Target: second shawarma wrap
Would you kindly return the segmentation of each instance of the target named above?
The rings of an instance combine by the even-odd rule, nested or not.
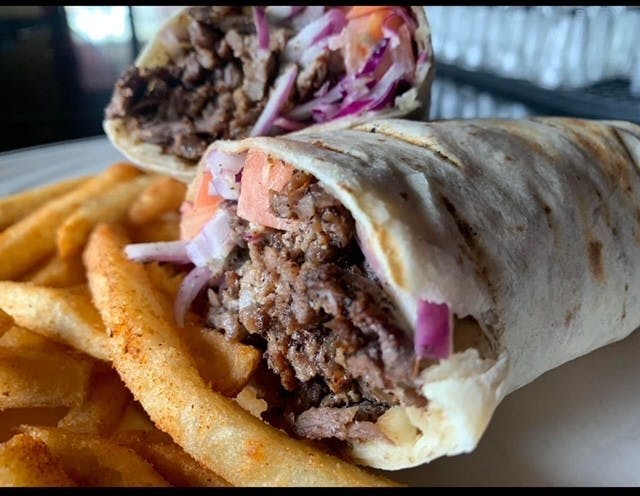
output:
[[[162,26],[135,62],[117,82],[105,116],[104,129],[112,143],[132,161],[147,168],[171,174],[186,181],[192,177],[198,160],[208,145],[216,139],[230,139],[304,131],[310,128],[344,128],[378,117],[414,116],[420,118],[428,114],[433,61],[429,28],[423,7],[396,6],[352,7],[313,6],[297,7],[200,6],[181,9]]]
[[[217,142],[206,151],[182,212],[182,241],[158,245],[130,245],[127,253],[136,260],[158,259],[193,265],[176,300],[176,318],[180,324],[188,308],[204,317],[213,331],[264,349],[265,370],[255,376],[255,385],[268,406],[262,417],[295,436],[326,440],[359,463],[385,469],[401,469],[474,449],[498,404],[509,393],[556,366],[630,334],[640,323],[640,127],[631,123],[541,118],[521,121],[478,120],[425,123],[397,120],[374,121],[354,129],[275,138],[263,137]]]

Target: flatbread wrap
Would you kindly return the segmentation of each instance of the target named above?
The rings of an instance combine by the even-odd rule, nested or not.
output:
[[[198,6],[181,9],[168,19],[141,53],[132,67],[128,68],[116,83],[111,101],[105,111],[104,130],[114,145],[132,161],[146,168],[167,173],[188,182],[193,176],[197,162],[209,143],[217,139],[237,139],[249,136],[303,132],[310,128],[344,128],[378,117],[423,117],[428,115],[430,91],[434,65],[430,33],[424,8],[407,6],[339,7],[312,6],[298,7]]]
[[[295,436],[321,440],[360,464],[391,470],[415,466],[439,457],[473,451],[503,397],[552,368],[630,334],[640,323],[640,126],[631,123],[560,118],[534,118],[526,120],[478,119],[427,123],[396,119],[377,120],[346,130],[214,142],[203,156],[183,210],[180,241],[159,245],[128,245],[130,258],[192,264],[176,302],[176,318],[180,324],[188,310],[202,315],[213,330],[263,349],[265,370],[256,376],[255,387],[268,406],[262,417]]]

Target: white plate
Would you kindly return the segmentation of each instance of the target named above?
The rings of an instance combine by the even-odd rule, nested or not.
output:
[[[553,370],[507,397],[499,407],[477,449],[471,454],[439,459],[426,466],[391,473],[392,478],[414,485],[574,485],[588,486],[640,485],[640,333],[635,333],[625,340],[605,347]],[[104,137],[100,137],[0,154],[0,195],[78,175],[98,171],[123,158]]]

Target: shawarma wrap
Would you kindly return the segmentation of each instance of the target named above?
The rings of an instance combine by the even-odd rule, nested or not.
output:
[[[297,436],[328,441],[358,463],[394,471],[474,449],[502,398],[548,370],[630,334],[640,323],[640,126],[628,123],[556,118],[535,118],[526,120],[463,120],[428,123],[396,119],[378,120],[347,130],[215,142],[205,153],[183,209],[182,241],[161,245],[129,245],[128,256],[141,261],[152,259],[194,264],[176,300],[176,319],[181,322],[188,308],[204,317],[214,330],[264,349],[265,369],[255,386],[268,405],[263,418]]]
[[[187,182],[193,177],[197,162],[208,145],[216,139],[238,139],[250,136],[303,132],[312,127],[320,129],[345,128],[377,117],[428,116],[431,81],[433,77],[433,56],[429,27],[423,7],[396,6],[352,7],[332,7],[318,6],[294,7],[202,6],[181,9],[165,22],[131,67],[117,81],[111,101],[105,112],[104,129],[111,142],[127,157],[140,166],[172,175]]]

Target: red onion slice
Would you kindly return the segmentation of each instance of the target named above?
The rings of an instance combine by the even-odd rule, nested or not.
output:
[[[283,130],[288,132],[295,131],[302,129],[307,126],[305,123],[286,118],[287,117],[277,117],[274,122],[273,125],[278,127]]]
[[[206,266],[211,262],[217,260],[223,260],[230,252],[234,245],[234,241],[231,237],[231,230],[229,214],[221,208],[193,239],[186,244],[186,251],[190,260],[195,265],[199,267]]]
[[[376,46],[370,56],[367,60],[362,68],[356,75],[357,78],[364,75],[369,75],[375,73],[378,68],[383,60],[388,48],[389,42],[389,38],[383,38]]]
[[[264,6],[252,6],[253,15],[253,19],[255,24],[258,41],[258,45],[260,49],[264,50],[268,50],[269,46],[269,28],[266,16],[266,11]]]
[[[306,6],[302,12],[297,14],[293,19],[293,25],[295,29],[300,30],[313,21],[317,19],[323,15],[325,11],[325,6]]]
[[[329,90],[330,83],[327,79],[322,85],[314,94],[315,98],[323,96],[327,94]]]
[[[398,64],[392,64],[365,99],[354,102],[344,107],[334,118],[341,117],[345,115],[350,115],[370,110],[378,110],[392,104],[395,98],[399,84],[405,79],[405,70],[403,66]]]
[[[300,30],[295,36],[288,41],[285,50],[285,59],[291,61],[300,61],[304,51],[309,49],[315,42],[332,34],[340,32],[347,25],[347,20],[343,11],[334,8],[329,10],[322,16],[314,19]]]
[[[192,262],[186,250],[187,241],[170,241],[168,242],[142,243],[128,244],[124,249],[125,253],[129,259],[142,263],[151,261],[166,262],[170,262],[178,264],[186,264]]]
[[[287,101],[295,83],[298,70],[296,64],[290,64],[278,78],[275,83],[266,105],[251,131],[249,136],[257,136],[266,135],[270,130],[282,107]]]
[[[199,293],[206,285],[213,275],[210,269],[206,266],[196,267],[187,274],[182,283],[175,300],[174,305],[174,313],[177,325],[183,328],[186,313],[189,308]]]
[[[398,35],[402,42],[399,46],[392,50],[394,63],[399,65],[404,69],[406,78],[407,76],[412,82],[415,76],[416,58],[411,43],[411,34],[406,26],[401,26],[398,30]]]
[[[418,306],[416,332],[414,339],[414,347],[416,355],[421,358],[440,359],[445,359],[449,357],[453,350],[453,316],[448,305],[445,303],[440,304],[431,302],[427,300],[420,300]]]
[[[244,166],[245,156],[244,154],[238,155],[233,155],[227,154],[215,149],[208,154],[206,159],[207,163],[207,168],[213,172],[214,176],[219,174],[224,170],[229,170],[237,174]]]
[[[405,81],[402,77],[391,82],[384,90],[380,96],[369,105],[367,110],[376,110],[390,106],[393,102],[396,95],[399,93],[398,88],[402,86]]]
[[[347,116],[360,114],[361,113],[368,109],[368,107],[374,100],[370,98],[366,99],[352,102],[346,105],[330,118],[335,119]]]
[[[309,47],[303,51],[299,59],[299,61],[302,67],[307,67],[309,66],[324,53],[327,52],[328,46],[328,38],[324,38],[317,41]]]
[[[267,6],[266,9],[267,15],[278,21],[286,20],[299,14],[304,11],[305,7],[303,6]]]
[[[227,200],[238,200],[240,191],[240,182],[235,180],[235,175],[229,171],[224,171],[223,173],[215,177],[212,182],[209,189],[209,193],[211,196],[214,191],[213,195],[218,195]]]
[[[345,89],[340,81],[337,84],[322,96],[309,101],[294,108],[286,116],[288,119],[301,120],[309,119],[312,115],[313,109],[320,105],[333,103],[343,98],[345,94]]]

